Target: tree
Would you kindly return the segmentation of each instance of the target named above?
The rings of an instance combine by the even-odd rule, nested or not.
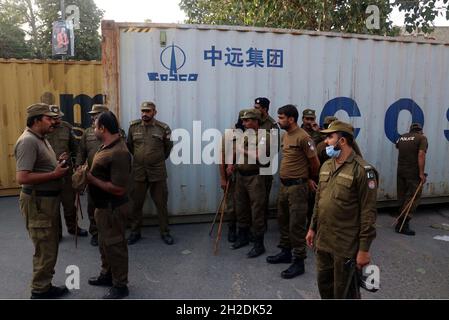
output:
[[[52,25],[54,21],[61,20],[60,4],[60,0],[0,0],[0,57],[31,58],[48,59],[52,58],[51,53]],[[65,0],[66,6],[73,4],[77,5],[80,11],[80,29],[75,31],[75,55],[72,59],[81,60],[92,60],[101,59],[101,40],[98,32],[103,15],[103,11],[97,8],[93,0]]]
[[[32,55],[31,48],[27,40],[25,40],[26,34],[20,27],[20,26],[24,21],[16,7],[13,6],[13,2],[5,0],[0,0],[0,58],[30,58]]]
[[[407,32],[411,33],[415,31],[421,31],[426,34],[433,31],[432,22],[437,16],[441,15],[446,17],[446,20],[449,20],[449,0],[413,1],[402,1],[396,0],[395,3],[399,8],[399,10],[405,12],[405,20],[404,22]]]
[[[70,4],[77,5],[80,11],[80,29],[75,31],[75,55],[74,59],[79,60],[96,60],[101,59],[101,39],[98,32],[104,12],[96,6],[93,0],[73,0],[69,1],[65,1],[66,6]],[[60,4],[60,0],[36,0],[39,10],[38,16],[42,22],[42,26],[39,31],[39,38],[42,45],[41,49],[43,53],[43,57],[51,57],[51,48],[52,26],[53,22],[61,19]]]
[[[186,13],[188,18],[187,22],[197,24],[219,24],[253,26],[280,28],[357,33],[385,35],[395,35],[399,34],[399,28],[393,27],[392,22],[388,16],[396,6],[402,11],[406,12],[406,26],[410,28],[416,28],[430,26],[439,9],[449,12],[447,3],[449,0],[439,0],[445,3],[438,9],[435,5],[435,1],[398,1],[391,2],[387,0],[311,0],[305,1],[290,0],[181,0],[180,6]],[[366,13],[369,5],[375,5],[379,10],[379,27],[374,28],[368,27],[366,22],[372,13]],[[417,19],[421,20],[420,24],[412,23]]]

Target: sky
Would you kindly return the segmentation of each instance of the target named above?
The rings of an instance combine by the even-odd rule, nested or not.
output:
[[[104,19],[113,20],[117,22],[144,22],[144,20],[149,19],[153,22],[158,23],[181,23],[186,19],[186,15],[179,7],[180,0],[94,0],[98,7],[105,10]],[[404,14],[400,14],[398,10],[394,10],[391,15],[391,17],[395,25],[402,25]],[[435,22],[435,26],[449,26],[449,22],[443,17],[438,17]]]

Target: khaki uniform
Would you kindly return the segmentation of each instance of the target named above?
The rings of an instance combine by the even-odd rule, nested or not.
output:
[[[310,130],[303,127],[303,125],[300,127],[303,129],[309,134],[313,141],[316,147],[316,149],[318,153],[318,146],[320,146],[320,150],[322,153],[322,146],[319,145],[323,143],[324,143],[324,139],[322,135],[314,130],[310,129]],[[311,190],[309,190],[309,192],[307,200],[308,204],[307,205],[308,209],[307,214],[307,227],[311,226],[310,225],[311,218],[313,214],[313,208],[315,201],[315,194],[316,193]],[[324,155],[325,153],[325,144],[324,146]],[[318,156],[321,154],[317,153]],[[319,157],[320,161],[322,160]],[[317,182],[319,181],[314,181]]]
[[[142,120],[138,120],[131,122],[127,140],[128,148],[134,156],[133,168],[134,180],[134,185],[132,193],[133,207],[133,219],[131,230],[133,233],[140,234],[140,229],[142,225],[143,216],[142,209],[148,189],[155,204],[158,212],[160,231],[162,235],[169,233],[168,224],[168,215],[167,204],[168,200],[167,173],[165,161],[169,156],[174,143],[170,140],[171,130],[168,125],[153,118],[148,126]]]
[[[368,251],[376,235],[375,223],[377,214],[376,203],[378,180],[378,175],[375,169],[359,156],[354,151],[343,164],[337,169],[335,159],[330,159],[323,164],[320,170],[320,176],[313,216],[310,228],[316,232],[316,250],[318,285],[321,298],[350,298],[355,296],[355,292],[350,292],[348,297],[343,296],[348,279],[344,263],[349,259],[355,259],[358,251]]]
[[[57,260],[59,240],[59,215],[61,180],[53,180],[45,183],[34,185],[23,185],[19,200],[21,212],[25,220],[26,226],[35,249],[33,260],[33,274],[31,286],[33,292],[38,293],[46,292],[50,288],[54,272],[54,268]],[[57,166],[56,155],[48,141],[43,137],[27,128],[17,141],[15,146],[16,170],[21,171],[39,172],[43,173],[48,172],[52,172]]]
[[[128,281],[128,252],[125,234],[129,204],[128,196],[124,196],[120,197],[110,194],[95,186],[91,185],[90,191],[95,207],[95,220],[97,224],[98,232],[99,248],[101,256],[101,275],[112,275],[113,285],[117,287],[122,287],[127,285]],[[123,139],[119,138],[108,146],[101,146],[97,153],[95,154],[90,172],[93,176],[102,180],[110,182],[114,185],[127,189],[129,185],[132,158]]]
[[[397,179],[397,192],[400,208],[400,212],[402,212],[403,207],[409,202],[415,193],[420,183],[418,160],[418,154],[421,150],[427,153],[428,145],[427,137],[422,134],[415,132],[411,132],[402,135],[395,144],[399,152],[398,156]],[[422,188],[416,196],[415,200],[409,213],[408,217],[411,218],[417,207],[421,196]]]
[[[266,222],[265,218],[266,212],[266,201],[267,195],[266,178],[260,174],[260,164],[250,164],[247,155],[245,155],[243,164],[236,164],[236,188],[235,195],[238,227],[244,229],[248,229],[251,225],[253,234],[256,239],[263,237],[266,230]],[[249,141],[245,138],[244,147],[245,151],[258,149],[262,144],[266,144],[267,153],[270,149],[270,137],[268,132],[262,136],[257,135],[255,141]],[[255,145],[250,144],[255,143]]]
[[[46,136],[56,155],[56,159],[59,159],[60,155],[66,152],[69,156],[69,163],[70,168],[66,176],[62,178],[61,202],[63,207],[65,220],[68,232],[71,233],[75,233],[77,224],[75,202],[75,193],[72,187],[72,182],[73,166],[72,159],[76,156],[77,150],[77,142],[72,130],[72,126],[68,123],[61,120],[61,124],[51,133]],[[62,234],[62,225],[60,225],[60,234]]]
[[[281,163],[280,171],[281,185],[278,197],[278,221],[281,235],[280,239],[279,248],[292,249],[292,253],[294,257],[302,259],[306,258],[306,244],[305,240],[308,204],[307,201],[309,191],[307,181],[309,177],[309,158],[316,157],[316,151],[313,141],[307,133],[302,128],[298,128],[293,131],[285,133],[282,140],[282,149],[283,157]]]
[[[100,140],[97,139],[94,132],[94,127],[88,127],[84,132],[80,140],[79,145],[78,151],[76,159],[76,165],[78,166],[82,165],[86,162],[91,169],[94,156],[102,144]],[[87,207],[88,215],[90,223],[89,228],[89,233],[93,236],[97,235],[98,233],[94,215],[95,208],[92,197],[90,192],[90,188],[88,186],[87,199]]]

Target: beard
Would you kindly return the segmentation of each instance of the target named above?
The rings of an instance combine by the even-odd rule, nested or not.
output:
[[[142,120],[145,122],[151,121],[152,119],[153,118],[145,115],[143,117],[142,115]]]

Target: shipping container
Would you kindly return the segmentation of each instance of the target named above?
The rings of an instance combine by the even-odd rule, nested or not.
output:
[[[15,195],[19,193],[19,187],[16,181],[16,168],[14,154],[14,145],[26,126],[26,107],[39,101],[43,95],[54,98],[54,103],[59,104],[65,114],[64,119],[72,124],[76,124],[80,130],[75,131],[79,133],[91,122],[87,113],[94,102],[100,103],[104,100],[102,86],[102,66],[100,61],[66,61],[32,60],[0,59],[0,174],[0,196],[9,195]]]
[[[126,130],[130,121],[140,118],[140,104],[147,99],[156,103],[158,112],[156,118],[170,125],[172,130],[185,129],[192,135],[191,144],[201,139],[201,132],[212,127],[222,131],[235,123],[239,110],[253,106],[255,97],[268,97],[271,101],[269,113],[277,120],[277,109],[286,104],[296,104],[301,112],[306,108],[315,109],[321,125],[325,117],[332,114],[356,127],[357,140],[365,159],[378,169],[381,176],[378,195],[379,205],[392,204],[396,198],[396,177],[397,153],[395,142],[399,135],[406,132],[412,122],[422,122],[429,144],[426,165],[428,180],[423,189],[423,202],[445,202],[449,195],[449,170],[446,163],[449,155],[449,44],[435,41],[414,41],[409,39],[336,33],[241,27],[194,25],[118,23],[104,20],[102,24],[104,89],[111,107],[119,114],[123,126]],[[169,185],[169,210],[172,215],[205,214],[215,212],[221,197],[217,166],[205,164],[174,164],[168,159]],[[275,206],[278,183],[276,178],[270,197],[271,206]],[[194,130],[194,121],[201,121],[201,130]],[[192,151],[189,157],[192,161],[201,156]],[[203,148],[212,142],[206,139],[200,144]]]

